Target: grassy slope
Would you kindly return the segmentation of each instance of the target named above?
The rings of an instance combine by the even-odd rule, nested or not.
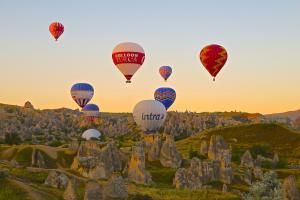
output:
[[[193,146],[193,149],[199,150],[202,139],[208,141],[211,135],[222,135],[225,139],[231,146],[233,148],[242,152],[249,148],[255,144],[268,145],[272,151],[277,152],[279,156],[289,158],[292,160],[298,160],[300,157],[300,134],[277,124],[250,124],[246,125],[243,125],[213,130],[204,132],[196,136],[193,136],[176,142],[179,151],[186,157],[188,153],[189,144]]]
[[[7,179],[1,179],[0,182],[0,200],[24,200],[29,199],[29,198],[26,192],[13,183]]]

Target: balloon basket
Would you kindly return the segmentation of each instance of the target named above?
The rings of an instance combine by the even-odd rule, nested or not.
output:
[[[129,80],[127,80],[126,83],[131,83],[131,81]]]

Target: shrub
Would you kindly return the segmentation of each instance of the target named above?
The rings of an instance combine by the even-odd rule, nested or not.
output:
[[[273,155],[273,154],[269,145],[256,144],[254,145],[250,148],[250,152],[253,158],[255,158],[258,156],[256,155],[261,155],[265,157],[272,157]]]
[[[4,143],[11,145],[14,144],[19,144],[21,143],[21,139],[19,135],[16,133],[10,133],[12,134],[6,133],[5,136]]]
[[[59,140],[54,140],[50,142],[49,145],[50,146],[54,147],[58,147],[62,145],[63,143]]]

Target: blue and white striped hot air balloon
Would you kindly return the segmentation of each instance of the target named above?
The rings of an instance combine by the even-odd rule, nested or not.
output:
[[[100,113],[99,111],[99,107],[97,105],[93,104],[87,104],[82,110],[83,113],[88,121],[93,122],[95,119],[96,118],[98,117]]]
[[[71,95],[74,101],[82,108],[92,99],[94,93],[94,89],[93,88],[90,84],[86,83],[76,83],[78,84],[74,84],[71,89]]]
[[[165,106],[166,110],[173,104],[176,98],[176,93],[174,89],[166,87],[162,87],[155,90],[154,96],[155,100],[159,101],[160,102]]]

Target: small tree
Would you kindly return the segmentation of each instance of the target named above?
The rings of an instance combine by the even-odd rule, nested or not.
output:
[[[277,178],[277,174],[275,172],[271,171],[265,173],[261,181],[256,182],[250,187],[249,191],[250,192],[246,194],[245,199],[248,200],[282,200],[283,198],[283,192],[282,187],[280,182]]]

